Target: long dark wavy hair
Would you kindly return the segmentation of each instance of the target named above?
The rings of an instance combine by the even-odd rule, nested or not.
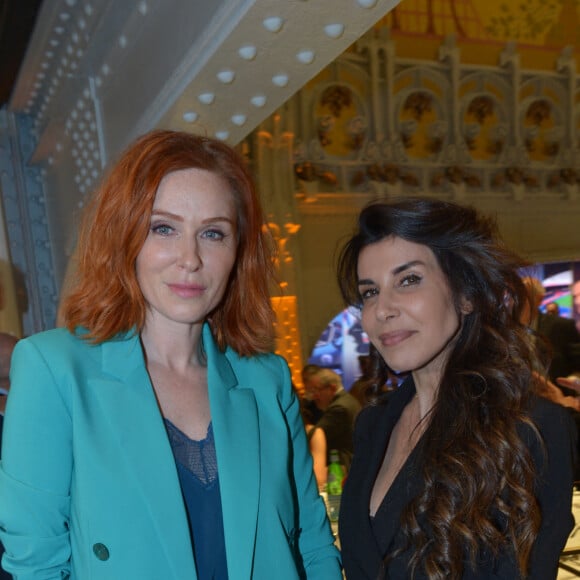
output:
[[[514,551],[522,576],[526,575],[531,550],[540,526],[541,514],[534,492],[535,469],[518,425],[527,424],[536,438],[540,438],[527,412],[537,388],[532,372],[541,363],[527,328],[520,321],[521,310],[529,300],[519,270],[527,264],[501,242],[495,221],[471,208],[439,200],[423,198],[408,198],[369,205],[360,213],[357,230],[339,254],[337,273],[340,288],[347,305],[360,305],[357,270],[359,254],[363,248],[391,236],[427,246],[432,250],[449,284],[459,314],[462,297],[473,305],[473,312],[463,317],[463,323],[444,369],[436,400],[420,448],[424,488],[403,512],[401,524],[408,543],[404,549],[413,548],[409,575],[420,569],[431,579],[460,578],[466,565],[475,568],[477,559],[485,553],[495,557],[503,550]],[[372,350],[375,385],[381,385],[388,369],[376,350]],[[387,554],[387,559],[395,557],[398,553]]]

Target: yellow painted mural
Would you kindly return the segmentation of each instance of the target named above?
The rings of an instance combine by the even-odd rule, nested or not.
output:
[[[521,66],[535,68],[553,68],[557,54],[566,46],[573,46],[576,51],[580,45],[580,3],[576,0],[403,0],[378,24],[390,29],[397,44],[397,53],[418,58],[436,58],[437,40],[446,35],[455,35],[462,52],[462,61],[486,64],[496,63],[498,55],[506,42],[516,42],[523,61]],[[433,38],[433,43],[416,41],[416,35]],[[481,51],[482,42],[489,45],[485,51]]]

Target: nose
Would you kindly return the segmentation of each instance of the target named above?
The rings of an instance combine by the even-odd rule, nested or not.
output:
[[[178,266],[181,268],[192,272],[197,270],[200,266],[202,262],[199,251],[198,244],[196,238],[187,239],[183,238],[179,241],[178,258]]]
[[[396,317],[399,312],[394,296],[389,292],[382,290],[378,296],[375,313],[377,318],[381,321]]]

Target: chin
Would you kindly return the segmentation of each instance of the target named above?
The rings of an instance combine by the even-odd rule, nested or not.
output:
[[[169,318],[178,323],[195,325],[193,324],[201,324],[207,319],[206,315],[202,316],[198,313],[184,312],[179,312],[177,311],[169,314]]]
[[[384,358],[385,363],[393,372],[398,374],[403,373],[409,373],[413,371],[417,367],[411,364],[406,363],[403,361],[389,361],[388,359]]]

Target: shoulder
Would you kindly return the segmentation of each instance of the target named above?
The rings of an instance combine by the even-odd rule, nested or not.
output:
[[[404,407],[414,395],[415,391],[414,385],[411,380],[406,380],[400,387],[388,392],[379,398],[375,403],[365,406],[361,411],[357,417],[356,424],[356,429],[359,434],[370,433],[374,432],[378,425],[387,422],[397,420]]]
[[[226,349],[226,356],[229,362],[236,371],[236,373],[251,373],[262,372],[266,374],[280,375],[288,371],[288,366],[284,358],[278,355],[272,353],[249,356],[241,356],[231,349]]]
[[[572,319],[559,316],[552,316],[553,320],[553,324],[555,328],[568,331],[566,332],[577,334],[577,331],[575,321]]]
[[[537,448],[542,455],[547,452],[549,456],[562,453],[575,453],[577,436],[577,431],[572,411],[543,397],[537,396],[532,400],[529,415],[537,433],[528,425],[523,426],[523,437],[533,452]]]
[[[574,319],[572,319],[554,315],[549,315],[541,313],[538,319],[538,329],[540,332],[548,330],[557,331],[561,331],[565,330],[569,332],[577,332]]]
[[[259,407],[263,410],[274,408],[281,408],[286,409],[298,400],[293,387],[289,368],[287,362],[283,357],[273,354],[263,354],[246,357],[242,357],[229,349],[225,352],[230,366],[235,378],[237,388],[248,389],[252,391]]]
[[[536,425],[540,428],[547,428],[553,426],[566,426],[570,424],[571,420],[571,415],[569,410],[561,405],[555,403],[544,397],[539,396],[535,396],[531,402],[529,414]]]
[[[38,332],[20,340],[18,344],[28,343],[38,345],[50,345],[56,341],[60,344],[66,343],[72,341],[78,340],[78,336],[70,333],[67,328],[59,328]]]
[[[81,339],[79,335],[71,334],[66,328],[58,328],[37,333],[18,341],[14,350],[14,356],[17,357],[21,352],[25,352],[29,355],[33,352],[43,353],[50,358],[51,354],[64,357],[69,356],[72,351],[83,350],[88,347],[87,343]]]
[[[127,333],[102,343],[93,343],[83,338],[85,331],[81,329],[73,334],[63,327],[37,333],[18,341],[14,350],[11,366],[37,362],[41,364],[41,360],[52,369],[55,365],[61,368],[91,365],[91,361],[99,361],[104,348],[108,348],[112,345],[119,345],[120,349],[119,358],[127,358],[137,339],[135,333]],[[113,346],[113,350],[118,350],[117,346]]]
[[[347,391],[341,391],[331,403],[330,407],[339,407],[356,410],[358,411],[361,406],[359,401],[351,394]]]
[[[274,389],[277,391],[284,390],[291,385],[290,373],[288,365],[285,359],[279,355],[271,354],[263,354],[246,357],[242,357],[230,349],[227,349],[225,355],[239,385],[251,388],[257,392]]]

